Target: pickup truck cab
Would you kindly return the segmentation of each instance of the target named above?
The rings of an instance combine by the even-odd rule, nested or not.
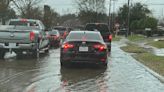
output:
[[[6,52],[10,51],[10,52],[14,51],[17,55],[18,56],[22,55],[24,51],[32,54],[32,56],[37,57],[39,56],[39,54],[41,51],[48,52],[49,48],[49,40],[45,32],[45,28],[41,21],[37,20],[27,19],[12,19],[11,21],[10,19],[9,25],[0,26],[0,58],[3,58]]]
[[[107,24],[103,23],[88,23],[87,25],[86,23],[85,30],[92,31],[99,31],[101,34],[105,43],[106,43],[108,47],[108,51],[110,52],[111,51],[111,47],[112,35],[109,29]]]

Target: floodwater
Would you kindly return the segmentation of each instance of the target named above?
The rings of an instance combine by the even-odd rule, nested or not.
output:
[[[0,92],[164,92],[164,84],[162,83],[150,73],[137,63],[137,61],[131,57],[131,56],[119,49],[120,44],[118,43],[113,43],[112,48],[111,56],[109,56],[109,60],[108,67],[107,69],[100,68],[88,66],[83,67],[79,66],[78,66],[71,68],[66,68],[60,67],[60,52],[59,48],[57,49],[52,49],[49,54],[41,55],[40,59],[31,59],[30,56],[25,56],[21,58],[11,57],[7,58],[4,60],[0,60]]]

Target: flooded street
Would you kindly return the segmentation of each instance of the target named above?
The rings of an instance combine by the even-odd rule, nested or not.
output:
[[[109,58],[108,68],[106,69],[99,68],[87,66],[88,67],[83,67],[77,68],[79,67],[71,68],[61,68],[60,65],[60,49],[52,49],[49,54],[41,55],[41,58],[37,59],[30,59],[30,57],[26,56],[23,57],[18,59],[14,57],[8,58],[4,60],[0,60],[0,92],[164,92],[164,84],[162,83],[156,78],[152,75],[136,62],[136,60],[131,57],[131,56],[119,49],[119,43],[113,43],[111,55]]]

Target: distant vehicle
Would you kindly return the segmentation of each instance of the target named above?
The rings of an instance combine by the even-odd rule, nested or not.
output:
[[[68,64],[75,63],[90,63],[103,65],[105,67],[107,66],[108,60],[108,51],[107,46],[103,40],[102,36],[101,36],[100,32],[88,31],[71,31],[62,45],[61,50],[61,54],[60,58],[61,66],[70,65]]]
[[[108,49],[108,51],[111,51],[111,47],[112,35],[109,29],[107,24],[103,23],[89,23],[87,24],[86,25],[85,30],[92,31],[99,31],[101,34],[103,38],[103,39],[107,45]]]
[[[60,34],[60,37],[63,39],[65,39],[68,34],[71,30],[72,29],[67,27],[61,26],[56,26],[52,29],[58,30]]]
[[[126,35],[127,31],[127,29],[125,28],[121,28],[118,33],[118,35]]]
[[[37,20],[28,20],[28,19],[21,21],[23,20],[17,19],[12,19],[14,20],[10,20],[9,24],[10,25],[0,26],[0,58],[3,58],[6,52],[8,51],[12,52],[13,50],[17,55],[18,56],[22,55],[24,51],[25,52],[32,53],[32,56],[37,57],[38,57],[40,52],[42,51],[47,52],[49,51],[49,40],[46,35],[44,26],[41,21]],[[29,25],[28,23],[34,23],[32,22],[36,22],[38,23],[34,26],[26,26]],[[24,24],[28,24],[26,25],[24,25]],[[37,25],[39,26],[36,26]]]
[[[48,37],[50,41],[50,46],[52,47],[56,46],[60,46],[60,34],[58,30],[51,30],[53,31],[48,31]]]

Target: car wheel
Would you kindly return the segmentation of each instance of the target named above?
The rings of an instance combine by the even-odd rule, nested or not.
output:
[[[39,47],[39,43],[37,43],[37,48],[32,51],[32,57],[37,58],[39,58],[40,52],[39,54],[40,50]]]
[[[65,60],[64,62],[61,56],[60,58],[60,63],[61,67],[69,67],[70,65],[70,64],[65,62]]]
[[[21,52],[16,52],[17,58],[21,58],[23,55],[23,53]]]
[[[0,51],[0,59],[3,59],[5,55],[6,52],[4,51]]]
[[[111,46],[108,47],[108,52],[111,52]]]
[[[46,48],[45,53],[49,53],[49,51],[50,45],[46,46]]]
[[[63,66],[63,62],[61,54],[60,56],[60,62],[61,66]]]

